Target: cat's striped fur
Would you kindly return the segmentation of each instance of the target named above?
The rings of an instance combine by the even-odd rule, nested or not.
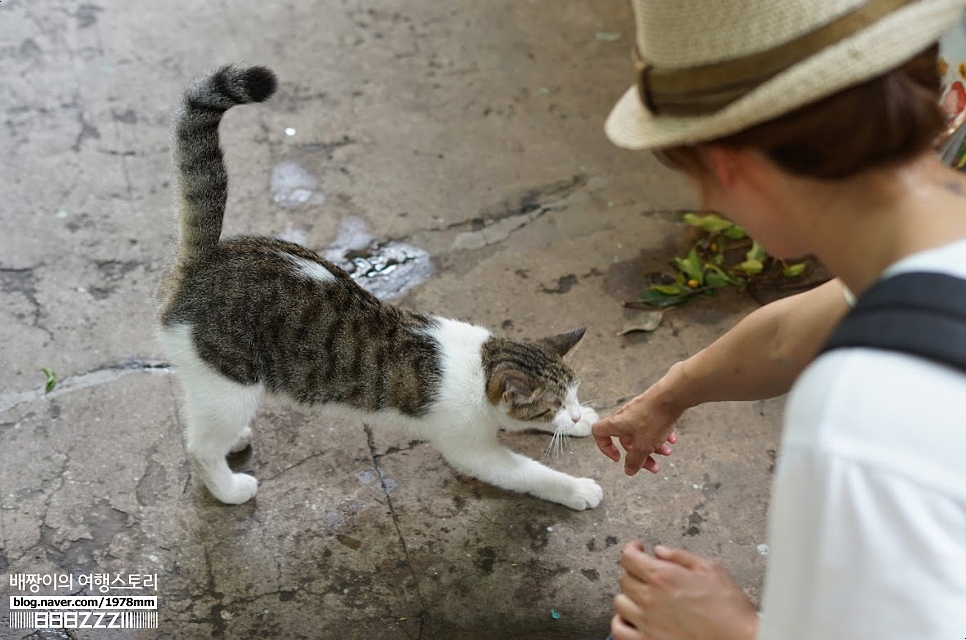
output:
[[[345,271],[299,245],[264,237],[220,238],[228,184],[217,128],[224,112],[234,105],[265,100],[276,90],[275,75],[266,68],[226,66],[188,87],[176,122],[175,154],[180,196],[180,237],[176,259],[164,275],[160,292],[161,341],[179,369],[185,392],[187,447],[206,486],[222,502],[239,503],[253,497],[258,483],[249,475],[232,473],[224,460],[228,450],[245,446],[251,435],[249,424],[264,390],[307,404],[352,411],[372,423],[386,422],[409,428],[414,436],[432,441],[451,464],[461,471],[506,488],[526,492],[579,509],[597,506],[601,490],[592,480],[572,478],[502,448],[495,439],[498,428],[536,428],[586,436],[596,415],[576,402],[576,374],[561,360],[583,336],[583,329],[530,343],[503,339],[473,325],[407,311],[381,301],[357,285]]]

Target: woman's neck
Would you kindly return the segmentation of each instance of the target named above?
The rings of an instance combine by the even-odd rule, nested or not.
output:
[[[819,259],[855,293],[859,294],[874,282],[888,266],[909,255],[966,237],[966,177],[942,165],[930,152],[914,162],[897,167],[876,170],[839,182],[820,182],[792,177],[783,187],[783,213]]]

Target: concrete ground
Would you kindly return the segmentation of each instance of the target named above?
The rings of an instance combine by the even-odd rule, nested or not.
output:
[[[406,307],[471,320],[512,336],[533,337],[586,324],[589,330],[575,361],[582,374],[582,396],[605,414],[730,326],[755,303],[739,294],[698,301],[669,313],[656,333],[617,337],[646,272],[662,268],[678,248],[683,229],[672,211],[694,205],[685,184],[646,156],[617,150],[602,135],[602,120],[630,81],[631,16],[624,0],[514,0],[269,2],[4,0],[0,6],[0,57],[3,68],[0,204],[0,582],[0,638],[167,638],[594,639],[606,636],[621,545],[634,539],[679,545],[719,559],[757,601],[765,563],[765,520],[781,402],[718,404],[692,410],[679,426],[680,443],[662,473],[628,478],[587,440],[573,441],[554,466],[600,480],[606,495],[599,508],[581,513],[457,476],[430,446],[353,422],[334,422],[288,406],[268,405],[256,418],[254,451],[234,462],[262,482],[255,502],[232,508],[216,503],[193,478],[182,444],[176,372],[166,367],[153,337],[153,288],[173,237],[173,195],[168,153],[170,115],[186,80],[229,60],[268,64],[281,78],[280,92],[270,103],[231,111],[222,127],[232,182],[226,232],[282,235],[345,258],[345,248],[405,248],[404,280],[388,280]],[[159,629],[134,631],[8,629],[9,574],[156,574],[159,603]],[[546,433],[506,436],[511,447],[539,459],[550,441]],[[55,370],[59,383],[45,395],[43,366]]]

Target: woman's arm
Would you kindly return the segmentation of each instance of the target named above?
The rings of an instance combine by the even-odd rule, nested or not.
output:
[[[611,440],[616,436],[626,451],[625,472],[633,476],[642,467],[656,473],[659,466],[651,454],[669,455],[670,449],[666,442],[674,442],[673,425],[686,409],[707,402],[727,400],[752,400],[768,398],[787,392],[798,375],[814,357],[832,330],[849,308],[841,282],[832,280],[811,290],[773,302],[754,311],[709,346],[687,359],[672,366],[662,378],[641,394],[623,405],[616,413],[594,424],[593,435],[601,451],[615,462],[620,460],[620,452]]]

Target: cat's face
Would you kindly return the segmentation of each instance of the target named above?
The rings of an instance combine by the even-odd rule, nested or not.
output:
[[[577,396],[578,379],[576,374],[563,358],[573,350],[584,334],[584,328],[532,342],[523,342],[492,338],[484,347],[483,359],[487,377],[487,396],[490,402],[501,410],[507,417],[507,427],[519,429],[533,428],[539,423],[542,429],[549,423],[558,429],[567,430],[580,420],[581,409]]]

